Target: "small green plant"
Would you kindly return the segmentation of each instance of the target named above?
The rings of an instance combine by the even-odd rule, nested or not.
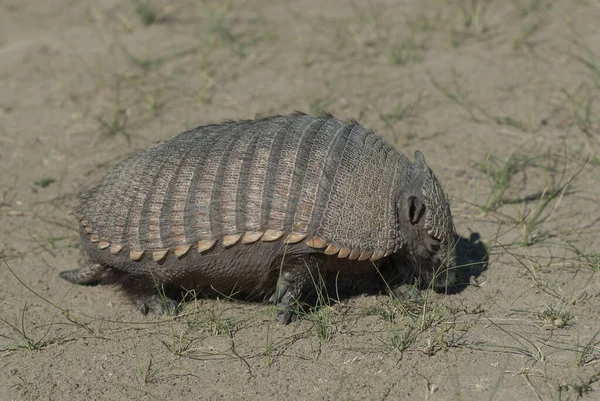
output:
[[[441,84],[430,72],[427,72],[430,81],[434,87],[436,89],[447,98],[466,110],[473,121],[478,122],[482,122],[485,120],[480,116],[483,111],[484,117],[486,115],[485,111],[478,106],[473,102],[469,100],[465,92],[459,84],[455,73],[453,73],[452,83],[450,86]]]
[[[194,313],[191,319],[187,322],[188,328],[205,332],[212,336],[227,335],[225,336],[232,337],[239,329],[240,322],[234,318],[225,316],[226,309],[208,308],[204,308],[200,311]]]
[[[48,176],[44,177],[39,180],[34,181],[34,184],[42,188],[45,188],[49,186],[53,183],[57,181],[55,180],[57,179]]]
[[[265,362],[266,366],[271,366],[271,365],[274,361],[273,354],[274,350],[274,346],[272,336],[272,324],[270,320],[269,321],[268,325],[267,323],[267,328],[265,338],[265,352],[264,350]]]
[[[47,340],[46,337],[50,331],[48,329],[43,335],[37,336],[32,333],[36,331],[33,328],[31,332],[27,326],[25,317],[27,309],[27,302],[21,310],[20,322],[15,324],[11,323],[0,316],[0,321],[2,322],[11,328],[14,336],[11,338],[4,335],[0,335],[2,337],[12,340],[11,343],[0,345],[0,348],[15,349],[24,349],[31,351],[42,349],[47,345],[56,341],[56,339]]]
[[[198,47],[193,47],[180,50],[175,50],[166,54],[158,56],[149,56],[145,57],[139,56],[130,51],[127,47],[122,44],[119,45],[126,58],[139,68],[145,73],[148,73],[156,69],[169,62],[182,57],[196,53],[198,51]],[[121,79],[117,82],[120,83]]]
[[[229,15],[231,6],[229,1],[223,1],[219,7],[207,7],[208,14],[207,20],[210,31],[210,40],[213,47],[225,47],[231,49],[239,58],[245,58],[248,54],[248,48],[260,42],[265,39],[260,27],[264,22],[260,19],[252,19],[247,21],[251,28],[242,32],[235,32],[234,28],[238,28],[238,24],[233,24]]]
[[[514,38],[512,43],[514,50],[518,50],[525,45],[529,45],[529,41],[532,36],[542,27],[544,20],[537,18],[539,19],[527,19],[521,23],[521,28],[518,35]]]
[[[456,48],[463,44],[467,39],[473,37],[477,39],[482,39],[488,31],[488,28],[484,20],[484,16],[488,0],[455,0],[456,6],[459,12],[460,20],[459,28],[453,28],[450,33],[450,39],[452,47]]]
[[[131,143],[131,136],[125,128],[127,124],[127,109],[121,106],[121,81],[119,78],[116,83],[115,94],[115,102],[111,117],[107,120],[101,117],[97,117],[97,120],[101,126],[104,135],[113,138],[119,133],[124,136],[128,143]]]
[[[593,375],[586,381],[581,380],[576,383],[570,383],[562,381],[557,385],[559,396],[558,400],[571,400],[571,393],[575,395],[575,400],[579,400],[583,398],[586,394],[590,393],[594,390],[593,385],[596,381],[600,380],[600,372]]]
[[[540,10],[545,0],[512,0],[513,4],[520,18],[524,18],[535,12]]]
[[[480,170],[488,179],[490,186],[490,193],[485,203],[482,207],[483,212],[487,213],[488,211],[496,210],[506,202],[505,194],[511,186],[511,184],[515,177],[523,169],[523,162],[513,151],[505,161],[501,162],[491,154],[487,155],[485,162],[479,165]]]
[[[189,351],[194,351],[194,339],[188,337],[183,331],[178,335],[172,335],[170,341],[165,340],[161,339],[160,341],[169,352],[175,356],[182,357],[186,357]]]
[[[157,23],[162,23],[167,22],[173,11],[173,7],[166,7],[160,10],[159,10],[152,4],[152,0],[135,0],[135,12],[142,24],[148,26]]]
[[[407,350],[416,342],[417,338],[420,333],[414,326],[409,325],[406,329],[397,331],[393,334],[391,342],[392,347],[402,353]]]
[[[457,6],[461,14],[464,28],[472,29],[476,35],[481,35],[487,31],[487,27],[485,26],[483,18],[488,1],[486,0],[455,0]]]
[[[232,31],[231,31],[227,16],[229,9],[229,2],[224,2],[222,6],[218,9],[211,8],[209,9],[210,13],[209,17],[210,25],[210,29],[212,33],[218,41],[223,45],[231,46],[235,42],[236,38]]]
[[[577,30],[573,24],[568,24],[575,37],[573,40],[574,47],[579,50],[579,54],[573,54],[572,57],[577,61],[589,69],[593,76],[596,87],[600,87],[600,63],[598,60],[598,56],[592,49],[585,39]]]
[[[334,310],[332,306],[333,302],[332,298],[329,296],[324,278],[319,272],[316,272],[316,277],[312,273],[311,269],[307,266],[311,274],[312,279],[316,296],[316,301],[312,310],[308,311],[308,314],[304,314],[299,308],[298,312],[300,316],[305,318],[313,323],[313,327],[319,338],[324,341],[328,341],[331,337],[332,333],[332,319],[334,315]]]
[[[573,241],[567,238],[563,238],[569,249],[574,252],[579,259],[579,261],[582,261],[585,266],[595,271],[600,271],[600,252],[591,252],[585,250],[579,246]]]
[[[586,85],[581,84],[578,88],[571,92],[564,88],[560,89],[567,99],[570,112],[570,125],[578,128],[586,137],[588,147],[596,151],[600,150],[600,116],[594,112],[594,91]]]
[[[153,363],[153,359],[151,356],[145,369],[142,368],[138,362],[137,366],[138,372],[138,376],[144,384],[148,384],[156,382],[161,369],[160,367],[156,367]]]
[[[418,41],[413,33],[407,38],[397,43],[391,44],[389,53],[391,64],[401,66],[411,63],[418,63],[422,62],[424,58],[423,54],[426,49],[426,41]]]
[[[145,25],[150,25],[156,22],[158,18],[158,14],[152,5],[151,0],[142,1],[144,0],[135,0],[135,10],[141,22]]]
[[[542,323],[543,327],[550,330],[564,328],[569,324],[573,317],[571,313],[563,310],[559,308],[549,305],[542,311],[538,313],[538,317]]]
[[[202,104],[207,105],[212,103],[212,98],[214,94],[214,83],[212,78],[207,77],[205,83],[198,89],[197,93],[197,97],[198,101]]]
[[[582,345],[579,344],[579,339],[578,337],[575,352],[575,363],[577,367],[581,367],[586,366],[600,360],[600,331],[597,331],[587,342]]]
[[[316,98],[308,99],[308,105],[309,113],[314,114],[322,114],[327,111],[328,108],[333,104],[333,100],[329,97],[318,97]]]

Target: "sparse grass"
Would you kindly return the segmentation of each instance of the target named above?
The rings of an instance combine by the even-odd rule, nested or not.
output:
[[[573,40],[572,38],[573,47],[579,52],[571,54],[572,58],[588,68],[591,73],[596,87],[600,89],[600,60],[599,62],[600,55],[595,52],[583,36],[578,31],[576,27],[572,24],[567,24],[573,33]]]
[[[51,344],[67,341],[63,335],[51,335],[51,330],[60,324],[56,322],[59,312],[63,315],[70,324],[78,328],[84,329],[89,334],[93,333],[88,324],[81,321],[73,316],[58,304],[54,303],[34,290],[22,281],[15,273],[6,261],[1,259],[6,268],[19,283],[24,288],[31,294],[40,299],[46,304],[52,306],[56,311],[53,315],[49,324],[38,325],[27,322],[26,315],[29,303],[25,302],[21,310],[19,321],[16,323],[12,323],[5,318],[0,317],[0,321],[11,329],[12,335],[9,336],[0,334],[0,337],[5,338],[11,342],[4,344],[0,344],[0,350],[13,350],[24,349],[30,351],[35,351],[40,350]]]
[[[56,308],[49,302],[21,302],[17,313],[0,316],[2,338],[0,350],[20,372],[5,371],[6,387],[21,392],[12,398],[39,398],[46,393],[64,399],[65,383],[41,388],[43,359],[87,350],[94,358],[80,368],[89,382],[111,373],[111,387],[128,386],[119,396],[143,398],[179,396],[177,383],[227,385],[238,395],[250,389],[257,397],[283,394],[280,378],[296,377],[327,398],[335,372],[322,370],[334,365],[345,371],[339,388],[352,388],[336,398],[361,399],[394,399],[406,388],[418,399],[410,380],[399,386],[398,377],[421,377],[425,365],[436,371],[449,367],[456,382],[455,398],[498,399],[506,395],[564,400],[593,399],[597,390],[600,341],[592,311],[599,294],[594,274],[600,271],[600,254],[596,248],[598,216],[593,206],[579,207],[595,203],[600,166],[599,57],[594,36],[576,38],[560,71],[560,83],[546,80],[558,72],[546,60],[565,60],[565,54],[552,54],[562,43],[552,30],[561,22],[547,19],[551,1],[432,0],[427,2],[354,2],[351,9],[328,10],[310,9],[310,19],[301,4],[270,5],[261,20],[262,8],[231,2],[188,4],[180,20],[172,18],[158,0],[141,0],[98,10],[107,19],[90,21],[101,37],[117,37],[114,66],[98,63],[94,92],[75,91],[71,101],[57,102],[67,117],[73,102],[78,108],[67,139],[57,136],[48,158],[48,170],[29,175],[13,197],[0,199],[0,219],[12,211],[24,215],[5,219],[0,255],[19,255],[20,268],[34,279],[41,269],[56,271],[67,262],[62,249],[75,246],[77,235],[70,219],[59,220],[73,196],[38,205],[46,177],[57,177],[53,164],[64,163],[77,172],[81,148],[64,146],[79,143],[78,131],[94,118],[105,137],[130,140],[131,135],[146,135],[144,142],[175,133],[173,127],[234,117],[232,109],[246,115],[254,110],[303,109],[315,114],[328,109],[345,116],[361,116],[403,136],[407,125],[417,133],[407,146],[394,145],[405,154],[413,147],[442,149],[459,162],[449,165],[442,151],[434,169],[454,199],[481,183],[472,203],[451,205],[458,232],[477,231],[492,253],[489,271],[459,294],[447,296],[427,292],[416,302],[379,295],[343,301],[315,275],[315,302],[298,306],[300,321],[284,328],[276,325],[271,307],[228,300],[234,294],[219,294],[218,299],[197,300],[193,291],[182,301],[186,306],[177,317],[142,317],[111,288],[101,288],[107,295],[98,306],[99,314],[120,316],[103,320]],[[23,111],[17,103],[0,108],[9,136],[0,131],[0,147],[9,151],[0,161],[21,158],[10,134]],[[427,375],[425,400],[453,388],[446,375]],[[460,129],[476,135],[478,154],[462,154]],[[450,71],[456,68],[449,81],[425,72],[439,61]],[[144,32],[155,35],[157,31],[170,32],[160,44],[144,48]],[[44,274],[42,282],[30,281],[45,294],[56,293],[55,283]],[[77,288],[72,308],[84,307],[88,289]],[[279,91],[275,101],[262,95],[266,84]],[[124,8],[128,14],[122,26],[110,19]],[[55,70],[57,97],[63,96],[60,70]],[[264,83],[254,78],[279,74],[281,81]],[[507,100],[502,88],[513,85],[516,96]],[[441,123],[429,118],[434,112],[449,118]],[[574,75],[573,63],[579,78],[587,82],[578,86],[569,74]],[[510,317],[513,307],[525,314],[521,320]],[[88,178],[85,171],[75,175],[74,185]],[[144,347],[135,360],[130,356],[133,347]],[[496,134],[523,142],[497,141]],[[455,46],[469,44],[458,51],[448,48],[448,40]],[[536,98],[535,113],[528,110],[531,98]],[[499,62],[508,75],[497,76]],[[530,86],[516,76],[532,77]],[[509,20],[499,21],[505,6]],[[61,180],[49,192],[62,191]],[[390,100],[401,89],[408,95]],[[20,365],[21,354],[32,360]],[[511,46],[527,55],[505,50]],[[104,52],[98,57],[109,58],[115,54]],[[122,321],[129,312],[134,321]],[[251,372],[260,364],[258,377]],[[481,161],[471,169],[470,160]],[[91,57],[83,51],[81,61]]]
[[[415,119],[418,117],[421,106],[422,99],[422,95],[420,92],[415,99],[406,103],[404,96],[403,95],[396,105],[393,111],[385,113],[383,112],[379,113],[379,117],[386,125],[390,126],[397,122],[402,121]]]
[[[552,235],[542,229],[545,222],[550,221],[556,213],[564,196],[569,194],[569,189],[571,184],[587,165],[587,161],[572,160],[565,154],[557,154],[550,150],[546,151],[534,148],[530,148],[511,153],[503,162],[490,154],[479,166],[482,173],[488,179],[490,191],[484,204],[476,206],[484,213],[495,212],[508,222],[522,229],[523,245],[530,245],[541,242]],[[527,179],[532,173],[542,178],[537,191],[530,186]],[[503,208],[508,205],[517,205],[516,213],[512,215],[507,215]],[[525,195],[515,195],[526,188],[529,193]]]
[[[588,148],[597,154],[600,149],[600,116],[594,110],[595,93],[592,88],[583,84],[571,92],[564,88],[561,88],[561,92],[567,99],[570,115],[569,127],[573,126],[578,128],[584,134],[586,138]]]
[[[472,121],[483,124],[488,124],[492,122],[499,125],[511,127],[523,132],[535,134],[539,128],[539,124],[533,116],[526,122],[511,116],[496,115],[489,112],[483,107],[475,101],[470,99],[468,95],[460,83],[454,71],[451,85],[445,85],[441,83],[429,72],[427,72],[431,83],[437,90],[447,98],[461,107],[468,113]]]
[[[512,343],[504,345],[500,344],[494,345],[490,344],[486,344],[485,347],[489,347],[492,350],[519,355],[525,358],[533,364],[546,361],[546,355],[543,350],[541,342],[532,336],[511,331],[503,327],[503,325],[488,319],[489,324],[498,330],[512,340]]]
[[[600,271],[600,252],[596,252],[584,250],[573,241],[568,238],[564,237],[563,239],[569,249],[574,252],[577,257],[583,262],[585,266],[595,271]]]
[[[393,65],[402,66],[411,63],[419,63],[423,61],[424,53],[427,49],[426,40],[418,41],[414,33],[409,36],[410,37],[404,39],[399,42],[390,44],[390,60]]]
[[[459,24],[458,28],[454,28],[450,30],[451,45],[456,48],[460,46],[468,39],[472,37],[478,39],[484,38],[489,29],[485,21],[485,13],[490,1],[488,0],[455,0],[455,5],[459,12]]]
[[[211,5],[205,8],[207,14],[206,18],[209,28],[212,45],[214,48],[223,47],[231,49],[239,58],[243,58],[247,57],[249,53],[248,49],[253,47],[266,39],[259,27],[263,22],[260,18],[247,21],[248,25],[253,29],[241,33],[234,28],[238,25],[232,22],[230,1],[224,1],[217,5]]]
[[[513,50],[519,50],[523,45],[531,46],[530,42],[530,38],[544,26],[542,25],[546,22],[541,18],[531,18],[523,21],[519,33],[513,40]]]

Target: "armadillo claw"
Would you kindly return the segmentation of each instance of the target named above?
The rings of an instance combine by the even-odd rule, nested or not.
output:
[[[297,316],[295,307],[296,303],[296,300],[286,287],[281,288],[280,289],[278,285],[278,289],[274,295],[270,298],[270,302],[276,303],[276,318],[279,324],[286,325],[297,320]]]
[[[283,325],[287,325],[287,324],[295,322],[297,319],[297,315],[295,312],[287,311],[278,311],[276,316],[277,318],[278,324]]]
[[[173,316],[177,314],[178,310],[178,303],[174,300],[165,296],[161,296],[157,294],[152,295],[136,299],[137,306],[142,314],[146,315],[150,312],[157,315],[162,316],[162,315]]]
[[[269,303],[279,304],[283,298],[288,292],[288,285],[283,283],[282,283],[280,279],[277,284],[275,293],[269,298]]]

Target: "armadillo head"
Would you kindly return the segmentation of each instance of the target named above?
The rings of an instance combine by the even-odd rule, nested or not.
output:
[[[405,255],[414,270],[415,275],[421,279],[425,285],[432,285],[436,288],[441,289],[452,286],[455,280],[455,273],[456,253],[455,248],[457,239],[448,200],[435,176],[427,164],[422,153],[416,150],[414,160],[410,166],[407,187],[400,197],[398,206],[400,223],[401,236],[407,251]]]

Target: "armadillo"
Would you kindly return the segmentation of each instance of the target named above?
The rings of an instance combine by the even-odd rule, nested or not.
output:
[[[444,288],[453,285],[456,236],[448,199],[421,152],[416,151],[412,162],[375,134],[354,121],[341,121],[329,115],[316,116],[296,114],[202,126],[185,132],[131,156],[114,167],[97,186],[81,195],[75,214],[79,222],[80,242],[90,262],[79,269],[61,272],[60,277],[77,284],[116,284],[132,297],[142,313],[177,313],[177,294],[184,290],[202,291],[210,288],[224,294],[237,293],[267,297],[277,305],[277,320],[284,325],[295,320],[298,302],[314,289],[315,275],[326,272],[355,274],[358,281],[361,273],[375,270],[384,263],[412,272],[412,276],[435,288]]]

